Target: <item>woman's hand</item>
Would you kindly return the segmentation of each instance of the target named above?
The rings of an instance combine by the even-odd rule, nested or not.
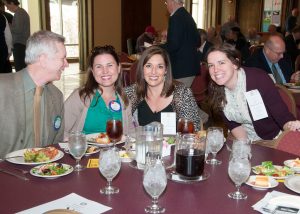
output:
[[[296,121],[290,121],[286,123],[285,124],[283,127],[284,130],[299,131],[300,131],[300,121],[298,120],[294,120]]]

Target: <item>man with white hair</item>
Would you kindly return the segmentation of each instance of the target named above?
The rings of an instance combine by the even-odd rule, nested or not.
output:
[[[167,36],[167,42],[160,47],[164,48],[169,53],[171,61],[172,71],[173,77],[177,80],[182,82],[188,87],[190,87],[195,77],[200,71],[200,61],[197,54],[197,49],[200,44],[200,37],[197,28],[196,24],[192,17],[186,10],[183,6],[183,0],[166,0],[165,3],[170,14]]]
[[[65,40],[63,36],[47,31],[39,31],[30,36],[27,42],[25,60],[27,67],[16,73],[0,74],[0,97],[2,101],[0,104],[1,115],[0,113],[0,134],[1,138],[0,149],[0,157],[4,157],[8,153],[17,150],[26,148],[41,147],[58,142],[63,140],[63,96],[61,91],[51,83],[52,81],[59,80],[64,69],[68,64],[66,57],[66,49],[64,43]]]

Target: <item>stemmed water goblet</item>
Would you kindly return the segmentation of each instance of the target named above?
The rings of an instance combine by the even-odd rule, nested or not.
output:
[[[120,140],[122,136],[123,132],[122,121],[114,119],[109,119],[106,123],[106,132],[109,138],[112,142],[115,147],[116,142]]]
[[[252,156],[251,151],[251,141],[247,139],[234,139],[233,142],[231,152],[231,156],[240,157],[244,157],[246,158],[251,159]]]
[[[206,144],[207,142],[207,152],[213,153],[211,154],[213,155],[212,159],[206,161],[207,164],[216,165],[218,165],[222,163],[221,161],[216,159],[216,155],[218,151],[222,148],[224,144],[224,140],[223,129],[220,127],[209,127],[207,131]]]
[[[229,176],[234,183],[237,189],[237,191],[233,192],[228,194],[228,197],[235,199],[246,199],[247,197],[247,195],[239,191],[242,183],[246,182],[250,174],[251,169],[251,165],[249,160],[248,157],[246,157],[231,155],[228,168],[228,172]]]
[[[108,195],[114,194],[119,192],[119,188],[115,187],[111,185],[113,178],[117,175],[120,170],[121,166],[121,160],[119,156],[119,151],[117,148],[113,147],[106,147],[108,148],[103,148],[100,153],[99,162],[99,169],[101,173],[107,180],[107,184],[104,188],[100,189],[100,193]]]
[[[74,168],[74,171],[80,171],[84,169],[84,166],[80,165],[80,163],[79,163],[83,155],[86,153],[87,147],[86,138],[84,133],[77,131],[75,132],[71,132],[69,136],[69,138],[68,145],[70,154],[75,158],[76,162],[76,164]]]
[[[152,204],[146,207],[145,210],[146,213],[164,213],[166,209],[158,205],[158,199],[165,189],[167,184],[167,178],[165,169],[162,163],[161,159],[157,158],[158,159],[153,159],[148,163],[147,164],[144,170],[143,183],[143,185],[146,191],[152,198]]]

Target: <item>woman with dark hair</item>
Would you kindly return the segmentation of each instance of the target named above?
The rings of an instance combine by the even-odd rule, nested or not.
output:
[[[201,123],[206,122],[207,118],[207,114],[201,110],[200,110],[195,101],[194,97],[190,88],[185,87],[183,83],[176,82],[173,80],[169,56],[165,50],[157,46],[153,46],[146,49],[140,57],[137,67],[137,82],[125,89],[126,92],[132,104],[132,110],[135,120],[140,125],[145,125],[155,121],[161,122],[161,112],[176,112],[176,119],[185,118],[193,122],[196,131],[200,130]]]
[[[122,84],[122,76],[120,62],[117,54],[112,46],[104,46],[100,47],[96,47],[92,50],[89,58],[88,71],[88,78],[83,87],[75,90],[65,102],[65,140],[67,140],[69,131],[82,131],[87,134],[93,133],[106,132],[106,121],[111,118],[122,120],[123,124],[123,132],[126,134],[128,130],[134,127],[132,121],[131,110],[131,106],[125,93],[124,92]]]
[[[216,110],[222,112],[225,122],[235,138],[239,139],[262,140],[260,139],[269,140],[276,138],[280,134],[282,130],[291,130],[295,131],[300,129],[300,121],[295,120],[294,116],[289,112],[287,107],[281,98],[273,82],[266,72],[257,68],[240,67],[240,54],[235,48],[227,44],[225,44],[218,48],[214,47],[208,51],[207,59],[207,63],[212,81],[209,86],[209,104]]]

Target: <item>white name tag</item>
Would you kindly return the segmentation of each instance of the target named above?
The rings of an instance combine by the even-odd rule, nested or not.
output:
[[[163,125],[163,135],[176,135],[176,113],[174,112],[161,112],[161,122]]]
[[[261,95],[257,89],[255,89],[244,93],[245,96],[248,104],[254,121],[259,120],[265,118],[269,117],[268,116],[265,106],[262,99]]]

